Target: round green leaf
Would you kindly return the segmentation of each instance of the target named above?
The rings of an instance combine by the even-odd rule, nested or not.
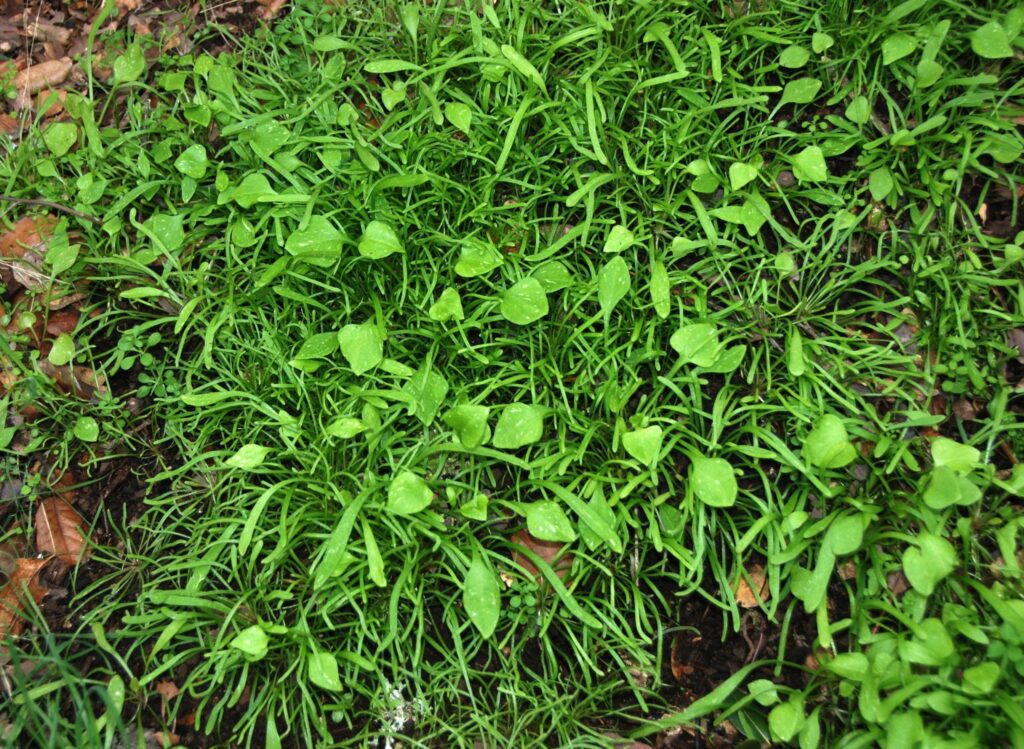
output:
[[[827,180],[829,174],[822,149],[817,146],[808,146],[798,153],[792,159],[793,173],[799,182],[819,182]]]
[[[916,47],[916,40],[908,34],[900,32],[887,37],[882,44],[882,59],[884,65],[888,65],[913,53]]]
[[[468,278],[484,275],[503,264],[503,259],[500,253],[490,245],[474,240],[468,240],[461,246],[460,257],[455,266],[455,273],[460,276]]]
[[[923,595],[931,595],[936,585],[957,567],[957,555],[955,549],[946,539],[923,530],[917,537],[915,546],[908,547],[904,552],[902,559],[904,573],[914,590]]]
[[[525,277],[517,282],[503,294],[500,308],[502,315],[511,322],[518,325],[526,325],[542,318],[549,312],[547,297],[540,281],[533,277]]]
[[[802,701],[796,697],[789,701],[780,704],[773,708],[769,714],[768,721],[770,730],[774,739],[783,743],[789,742],[800,730],[805,720],[805,715]]]
[[[484,638],[489,638],[494,632],[499,618],[501,606],[500,586],[497,576],[483,557],[475,555],[467,572],[463,587],[463,605],[472,623]]]
[[[577,536],[572,524],[560,506],[551,500],[542,500],[526,505],[525,509],[528,529],[530,534],[539,540],[550,541],[573,542]]]
[[[740,162],[734,162],[729,169],[730,184],[733,190],[738,190],[745,186],[757,178],[759,172],[758,168],[746,163]]]
[[[783,106],[790,103],[797,104],[809,103],[814,100],[822,86],[821,80],[813,78],[802,78],[789,82],[785,87],[778,106]]]
[[[333,266],[340,255],[343,235],[327,218],[321,215],[313,215],[305,228],[292,232],[286,241],[285,248],[287,252],[312,265],[327,268]]]
[[[572,274],[562,261],[550,261],[542,265],[532,272],[531,276],[538,280],[546,293],[552,293],[568,287],[572,285],[574,280]]]
[[[404,252],[404,248],[395,231],[387,224],[374,220],[367,225],[358,243],[358,251],[364,257],[371,259],[382,259],[394,253]]]
[[[383,358],[383,341],[375,325],[368,321],[360,325],[352,324],[344,326],[338,335],[341,352],[357,376],[363,374],[379,364]]]
[[[269,645],[269,639],[263,628],[258,625],[253,625],[238,633],[230,642],[228,646],[243,652],[251,661],[258,661],[266,655]]]
[[[81,416],[76,421],[73,430],[74,435],[79,439],[85,442],[94,442],[98,439],[99,433],[99,426],[97,422],[94,418],[87,416]]]
[[[426,481],[410,471],[406,470],[398,474],[389,485],[386,509],[393,514],[404,515],[412,515],[428,507],[432,502],[435,496]]]
[[[781,52],[779,58],[779,66],[793,69],[802,67],[807,63],[810,58],[810,52],[805,48],[799,45],[791,45]]]
[[[731,465],[724,459],[699,456],[693,460],[691,467],[691,479],[696,496],[707,505],[714,507],[728,507],[733,505],[737,499],[738,488],[735,473]]]
[[[670,345],[680,356],[683,363],[692,364],[703,367],[708,367],[714,364],[720,353],[720,347],[717,329],[713,324],[705,323],[697,323],[683,326],[670,337]]]
[[[471,449],[480,446],[486,441],[488,434],[487,422],[490,410],[487,406],[463,404],[450,409],[444,417],[444,421],[454,432],[459,441],[463,446]]]
[[[819,419],[805,440],[804,449],[807,458],[812,465],[823,468],[840,468],[849,464],[856,458],[856,452],[854,446],[850,443],[845,426],[837,416],[830,414],[826,414]]]
[[[938,437],[931,443],[931,452],[933,460],[935,466],[944,466],[961,475],[966,475],[973,471],[981,462],[981,454],[979,450],[971,446],[962,444],[946,437]]]
[[[68,333],[61,333],[53,342],[47,357],[48,361],[55,366],[61,367],[70,363],[74,356],[76,350],[73,338]]]
[[[844,113],[847,119],[856,124],[862,125],[868,123],[870,116],[870,104],[868,100],[865,96],[858,96],[852,100],[846,108]]]
[[[58,122],[47,125],[43,133],[43,141],[54,156],[60,157],[67,153],[78,140],[78,127],[74,123],[64,122]]]
[[[499,417],[492,441],[493,446],[500,449],[516,449],[539,441],[543,435],[545,407],[529,404],[514,403],[506,406]]]
[[[225,461],[228,466],[245,470],[250,470],[255,468],[262,464],[267,456],[270,452],[272,448],[250,443],[241,447],[237,452]]]
[[[972,50],[979,56],[988,59],[996,59],[1013,57],[1013,52],[1008,34],[1002,25],[996,21],[992,21],[973,31],[970,37]]]
[[[832,36],[823,32],[815,32],[812,36],[812,48],[815,54],[820,54],[833,46],[834,40]]]
[[[183,151],[174,162],[175,168],[181,173],[198,180],[205,176],[208,162],[205,147],[199,144],[194,144]]]

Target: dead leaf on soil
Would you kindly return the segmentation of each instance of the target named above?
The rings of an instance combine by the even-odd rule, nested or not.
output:
[[[166,707],[178,695],[180,691],[176,684],[172,681],[165,681],[158,681],[155,687],[157,692],[161,697],[161,701],[160,714],[162,719],[165,717]]]
[[[755,608],[762,602],[767,601],[769,596],[768,582],[765,570],[761,564],[755,563],[746,571],[751,581],[758,590],[757,596],[745,578],[741,576],[734,590],[737,602],[742,608]]]
[[[69,565],[74,565],[88,557],[88,551],[82,529],[85,524],[78,512],[62,498],[50,497],[39,503],[35,519],[36,537],[36,547],[39,551],[52,553]]]
[[[16,562],[16,566],[7,583],[0,591],[0,641],[8,634],[15,637],[22,632],[25,623],[20,614],[25,610],[27,596],[39,604],[48,590],[39,580],[39,574],[43,567],[48,563],[49,559],[18,558]]]
[[[107,393],[107,384],[105,378],[88,367],[67,365],[59,367],[55,366],[43,357],[38,363],[39,370],[49,377],[55,379],[58,385],[64,392],[71,393],[84,400],[89,400],[96,396]]]
[[[511,538],[512,543],[525,547],[539,556],[554,569],[559,578],[564,578],[571,566],[571,558],[569,554],[559,556],[565,544],[561,542],[542,541],[534,537],[526,530],[518,530]],[[514,550],[512,560],[535,578],[543,579],[542,575],[535,565],[524,555]]]
[[[31,102],[31,95],[43,88],[59,86],[66,80],[73,66],[72,60],[66,57],[56,60],[51,60],[34,65],[23,70],[16,75],[13,82],[17,93],[15,108],[23,108]]]
[[[264,20],[271,20],[276,17],[287,3],[287,0],[256,0],[264,7],[260,14]]]

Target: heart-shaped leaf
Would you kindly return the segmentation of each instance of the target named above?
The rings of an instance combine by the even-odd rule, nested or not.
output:
[[[490,408],[480,405],[463,404],[452,408],[444,415],[444,421],[454,432],[459,441],[463,446],[471,449],[478,447],[484,443],[488,436],[488,427],[487,422],[490,412]]]
[[[532,272],[531,276],[538,280],[546,293],[553,293],[572,285],[574,281],[572,274],[562,261],[550,261],[542,265]]]
[[[449,385],[444,376],[431,367],[425,365],[416,371],[402,389],[403,394],[407,396],[409,403],[409,413],[416,416],[425,426],[429,426],[435,418],[449,390]]]
[[[542,318],[548,313],[549,309],[546,293],[539,280],[533,277],[525,277],[517,282],[503,294],[500,307],[502,315],[511,322],[520,325],[526,325]]]
[[[492,443],[498,449],[516,449],[539,441],[543,435],[545,408],[537,405],[517,403],[512,403],[503,409],[495,428]]]
[[[476,240],[468,240],[461,246],[460,257],[455,266],[455,274],[466,278],[484,275],[503,264],[503,259],[501,255],[496,249],[489,245]]]
[[[286,241],[285,248],[287,252],[310,264],[320,267],[332,267],[341,254],[342,234],[326,217],[319,215],[313,215],[304,229],[297,230],[291,233]]]
[[[928,482],[922,496],[926,505],[937,510],[944,509],[955,504],[966,506],[972,505],[982,498],[982,492],[970,479],[959,474],[945,465],[938,465],[931,471]]]
[[[459,292],[454,288],[448,287],[442,293],[438,299],[430,308],[428,312],[428,317],[432,320],[439,322],[444,322],[452,319],[459,321],[464,319],[464,313]]]
[[[913,53],[916,47],[916,40],[908,34],[900,32],[887,37],[882,44],[882,60],[884,65],[888,65]]]
[[[85,442],[95,442],[99,436],[99,426],[97,421],[93,417],[83,416],[77,419],[73,428],[74,435],[79,439]]]
[[[779,103],[779,107],[788,104],[800,104],[809,103],[813,101],[822,87],[821,81],[815,78],[806,77],[792,81],[786,85]]]
[[[819,182],[827,180],[829,174],[822,150],[817,146],[808,146],[792,157],[793,173],[799,182]]]
[[[198,180],[205,176],[208,162],[205,147],[199,144],[194,144],[182,152],[174,162],[175,168],[181,173]]]
[[[735,473],[731,465],[724,458],[710,458],[702,456],[696,456],[691,465],[691,479],[696,496],[706,505],[714,507],[731,507],[735,502],[737,497],[738,489]]]
[[[389,486],[386,507],[387,511],[399,515],[412,515],[428,507],[436,497],[425,480],[408,470],[404,470],[393,479]]]
[[[713,324],[707,323],[686,324],[678,330],[670,337],[670,345],[677,352],[684,363],[705,367],[709,367],[714,364],[719,355],[721,347],[719,341],[717,329]]]
[[[407,88],[405,84],[399,83],[390,87],[383,89],[381,93],[381,100],[387,110],[391,112],[397,105],[405,100],[407,96]]]
[[[620,256],[616,256],[603,266],[598,275],[598,299],[601,311],[607,319],[614,308],[630,289],[631,283],[629,268],[625,260]]]
[[[337,351],[339,344],[337,332],[326,332],[328,333],[315,334],[307,338],[296,354],[295,358],[300,359],[308,359],[327,358]]]
[[[635,241],[635,237],[632,231],[621,225],[617,224],[610,230],[602,250],[606,253],[617,253],[622,251],[633,245]]]
[[[488,507],[489,503],[487,495],[478,492],[474,497],[461,505],[458,511],[465,517],[483,522],[487,520],[488,516]]]
[[[530,534],[541,541],[554,541],[571,542],[575,540],[577,536],[572,524],[560,506],[551,500],[543,500],[527,504],[525,508],[528,529]]]
[[[979,450],[971,446],[962,444],[951,439],[943,437],[938,437],[931,443],[931,452],[933,460],[935,466],[944,466],[961,475],[966,475],[972,472],[981,462],[981,454]]]
[[[384,222],[373,220],[368,223],[358,243],[358,251],[364,257],[371,259],[382,259],[396,253],[404,252],[404,248],[393,228]]]
[[[908,581],[915,590],[922,595],[931,595],[937,584],[955,569],[957,562],[957,556],[954,548],[946,539],[923,530],[917,537],[915,546],[908,547],[904,552],[902,559],[903,569]]]
[[[840,418],[831,414],[826,414],[819,419],[807,437],[804,444],[804,450],[808,460],[812,465],[823,468],[840,468],[852,462],[856,456],[856,450],[848,438],[845,426]]]
[[[749,164],[741,162],[734,162],[729,169],[730,185],[733,190],[739,190],[757,178],[759,171],[757,168]]]
[[[990,21],[970,34],[971,49],[979,56],[988,59],[999,59],[1013,57],[1013,52],[1009,37],[1004,27],[998,21]]]
[[[489,638],[494,632],[500,615],[501,603],[500,586],[497,576],[483,557],[475,554],[467,572],[463,587],[463,605],[472,623],[484,638]]]
[[[266,176],[260,173],[246,175],[240,183],[225,194],[244,208],[248,208],[258,202],[271,202],[281,196],[272,188]]]
[[[622,434],[622,441],[623,447],[629,455],[646,467],[653,467],[657,461],[660,451],[663,433],[661,427],[655,425]]]
[[[383,340],[376,326],[372,322],[368,321],[362,324],[351,324],[344,326],[338,334],[341,352],[357,376],[363,374],[379,364],[383,358]]]

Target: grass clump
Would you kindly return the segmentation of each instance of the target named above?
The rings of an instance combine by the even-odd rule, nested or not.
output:
[[[814,14],[790,2],[678,8],[666,3],[297,4],[286,18],[221,54],[166,58],[88,99],[69,95],[68,149],[48,130],[7,157],[4,176],[12,191],[72,202],[102,220],[78,226],[82,250],[60,279],[88,279],[94,311],[75,331],[74,358],[123,386],[85,403],[60,400],[26,356],[10,353],[26,374],[10,402],[41,404],[36,443],[70,457],[87,445],[59,426],[90,416],[117,451],[138,455],[149,486],[146,514],[132,523],[108,502],[103,516],[125,541],[107,557],[117,571],[79,594],[86,608],[79,639],[106,633],[109,672],[127,689],[126,723],[158,720],[147,700],[159,682],[175,682],[167,727],[189,710],[197,731],[252,746],[335,746],[404,740],[417,745],[606,746],[612,731],[642,737],[722,711],[746,738],[813,745],[980,746],[1024,741],[1019,677],[1024,626],[1018,553],[1023,473],[1006,462],[1020,447],[1020,393],[1007,336],[1022,326],[1018,188],[1021,13],[1012,3],[979,10],[943,0],[914,0],[889,7],[826,3]],[[730,632],[747,626],[751,610],[787,638],[806,623],[812,642],[783,644],[683,711],[662,687],[682,601],[705,598]],[[784,668],[800,646],[813,656],[805,679]],[[16,728],[36,737],[44,721],[26,716]],[[997,233],[978,215],[983,206],[1006,223]],[[152,441],[135,437],[138,422],[152,424]]]

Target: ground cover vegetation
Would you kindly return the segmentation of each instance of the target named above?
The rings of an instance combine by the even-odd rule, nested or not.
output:
[[[13,746],[647,746],[1024,747],[1021,515],[1024,390],[1021,183],[1024,6],[1010,2],[499,2],[290,4],[276,21],[223,45],[227,32],[212,22],[184,55],[125,25],[107,35],[103,60],[92,55],[94,37],[115,15],[96,18],[80,64],[84,85],[3,149],[3,194],[53,205],[5,204],[2,386],[5,559],[2,735]],[[71,591],[55,617],[45,604],[60,584]]]

